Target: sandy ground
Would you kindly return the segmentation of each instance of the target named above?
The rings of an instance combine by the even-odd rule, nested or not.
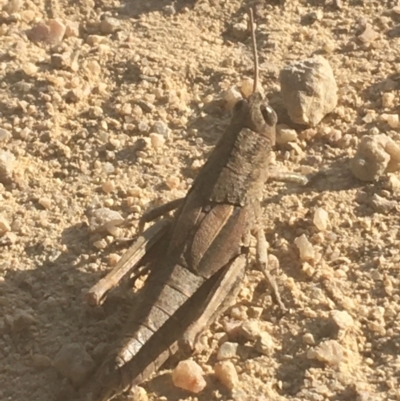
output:
[[[245,18],[245,3],[234,0],[164,1],[97,1],[67,2],[2,0],[3,10],[0,16],[0,121],[1,135],[0,150],[15,155],[15,168],[0,184],[1,243],[0,254],[0,399],[16,401],[79,400],[74,388],[51,364],[62,345],[78,342],[99,365],[111,341],[118,337],[128,311],[126,291],[117,291],[105,305],[95,310],[84,304],[83,295],[112,265],[127,245],[115,242],[115,236],[90,233],[87,214],[95,208],[108,207],[133,223],[118,232],[118,237],[133,237],[141,213],[150,207],[183,196],[229,121],[229,114],[214,102],[226,89],[252,76],[251,41],[236,28]],[[266,356],[253,349],[254,342],[239,340],[241,352],[234,359],[240,382],[232,394],[210,374],[205,392],[194,397],[172,386],[169,370],[165,370],[143,385],[150,400],[378,400],[399,400],[400,343],[399,304],[399,212],[376,208],[370,201],[375,194],[396,202],[400,196],[397,172],[369,185],[356,180],[348,170],[348,163],[362,135],[384,133],[399,141],[399,133],[379,117],[399,113],[400,17],[393,11],[394,1],[343,1],[341,9],[327,1],[271,1],[255,1],[262,84],[273,104],[279,105],[279,70],[289,62],[320,54],[330,61],[339,87],[339,105],[313,130],[297,127],[297,146],[276,148],[276,166],[288,171],[325,170],[324,176],[306,188],[273,183],[266,186],[263,222],[271,252],[280,260],[280,270],[275,272],[282,298],[291,311],[282,317],[260,272],[250,265],[245,284],[233,308],[206,332],[196,359],[208,373],[215,363],[219,340],[224,337],[224,322],[254,318],[274,342]],[[41,20],[77,21],[79,29],[72,29],[59,45],[30,41],[26,33]],[[308,265],[301,262],[293,239],[306,233],[317,255]],[[320,206],[329,213],[330,227],[320,233],[313,223],[314,210]],[[357,38],[367,24],[378,34],[365,43]],[[152,132],[166,136],[165,144],[156,150],[149,139]],[[391,93],[391,102],[382,105],[383,93]],[[111,23],[100,22],[112,16]]]

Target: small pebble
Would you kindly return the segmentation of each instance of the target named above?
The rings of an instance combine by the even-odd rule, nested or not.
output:
[[[163,10],[165,14],[170,16],[176,14],[176,7],[175,9],[174,5],[166,5],[163,9]]]
[[[385,108],[390,108],[394,106],[395,95],[391,92],[387,92],[382,94],[382,106]]]
[[[253,341],[257,339],[260,335],[260,329],[259,324],[257,321],[253,320],[248,320],[243,322],[240,326],[240,334],[245,338],[248,340]]]
[[[379,34],[375,31],[374,30],[370,24],[366,24],[364,31],[358,37],[359,40],[363,43],[367,44],[372,42],[376,40],[379,36]]]
[[[0,236],[2,236],[7,232],[11,231],[11,227],[9,223],[4,216],[0,215]]]
[[[199,169],[204,163],[202,160],[196,159],[192,162],[191,167],[194,171],[195,170]]]
[[[103,192],[107,193],[107,194],[112,192],[115,191],[116,187],[115,182],[110,180],[103,183],[102,188]]]
[[[165,142],[165,138],[162,134],[152,133],[148,136],[150,137],[152,147],[156,150],[160,149],[164,146]]]
[[[65,36],[66,38],[71,37],[79,37],[79,22],[77,21],[66,20],[65,23],[66,28],[65,32]]]
[[[393,175],[389,175],[389,176],[386,183],[386,188],[391,192],[396,194],[400,194],[400,180],[397,176]]]
[[[89,221],[89,227],[92,232],[110,232],[110,229],[123,223],[125,221],[119,213],[108,208],[101,208],[95,210],[91,212],[91,215]]]
[[[219,348],[216,356],[218,361],[234,358],[236,356],[237,356],[238,345],[237,343],[229,342],[224,342]]]
[[[180,179],[178,177],[174,176],[171,176],[166,178],[165,182],[168,187],[168,188],[173,189],[178,187],[180,183]]]
[[[315,256],[315,252],[312,245],[309,241],[305,234],[300,235],[302,236],[296,238],[294,241],[295,244],[299,250],[300,255],[300,259],[303,261],[313,260]]]
[[[275,345],[273,339],[269,333],[265,332],[263,332],[258,338],[255,345],[255,349],[259,352],[264,355],[270,356],[274,351],[275,349]]]
[[[104,34],[110,34],[116,31],[120,28],[120,24],[119,20],[109,17],[101,21],[100,26],[100,31]]]
[[[253,92],[254,84],[254,80],[250,78],[246,78],[248,79],[243,80],[241,84],[240,90],[244,98],[248,98]]]
[[[343,330],[347,330],[353,327],[354,325],[354,321],[351,315],[346,311],[333,310],[330,312],[330,316],[333,321],[339,328]]]
[[[202,391],[206,386],[206,382],[204,378],[204,373],[202,369],[195,361],[191,360],[180,361],[179,363],[172,373],[172,379],[175,386],[194,393],[198,393]]]
[[[294,142],[296,141],[298,136],[296,131],[293,129],[288,128],[286,125],[280,125],[282,124],[276,126],[276,143],[282,145],[286,144],[290,142]]]
[[[138,129],[141,133],[145,133],[149,131],[150,129],[150,128],[148,123],[144,121],[140,121],[137,127]]]
[[[217,378],[227,389],[231,390],[235,388],[239,384],[239,380],[238,375],[236,369],[234,365],[231,361],[223,361],[218,363],[214,367],[214,372]]]
[[[88,36],[86,39],[86,43],[91,46],[94,47],[106,42],[106,38],[104,36],[98,35],[88,35]]]
[[[142,117],[143,115],[143,110],[139,105],[135,104],[132,108],[132,115],[136,116],[137,117]]]
[[[389,200],[374,193],[371,199],[371,202],[375,210],[379,213],[388,213],[392,211],[393,210],[397,210],[398,206],[398,204],[397,200]]]
[[[333,41],[329,40],[328,40],[324,43],[323,47],[324,51],[329,54],[332,53],[335,49],[335,43]]]
[[[385,149],[386,140],[384,139],[385,135],[377,135],[373,136],[365,135],[361,139],[360,143],[358,146],[357,151],[354,157],[350,162],[350,169],[356,178],[363,181],[377,181],[381,175],[383,175],[389,164],[390,160],[390,156]]]
[[[113,206],[114,204],[114,200],[110,198],[106,199],[104,202],[104,206],[109,208]],[[109,229],[108,231],[110,232]]]
[[[41,197],[40,199],[39,197],[38,203],[45,209],[50,209],[51,207],[52,202],[50,198],[45,197]]]
[[[146,391],[143,387],[137,386],[133,386],[129,391],[126,398],[126,401],[148,401],[148,395]]]
[[[12,174],[14,170],[16,163],[16,158],[11,152],[0,150],[0,183],[7,184],[11,182],[12,180]]]
[[[120,256],[120,255],[113,253],[112,253],[108,255],[108,261],[109,265],[113,267],[114,266],[118,263],[121,257]]]
[[[3,142],[8,140],[11,139],[12,135],[9,131],[4,129],[0,128],[0,142]]]
[[[316,359],[329,365],[339,365],[343,358],[343,350],[341,345],[335,340],[328,340],[323,342],[317,346],[307,351],[307,358],[312,359]]]
[[[38,68],[34,63],[28,62],[23,65],[22,69],[26,75],[31,76],[33,76],[37,73],[38,69]]]
[[[381,116],[382,120],[386,121],[390,127],[394,129],[399,127],[399,115],[397,114],[384,114]]]
[[[231,28],[232,35],[237,39],[239,40],[243,40],[247,38],[249,36],[249,32],[247,23],[244,21],[242,22],[241,22],[234,24]]]
[[[315,341],[314,337],[312,333],[305,333],[302,338],[304,343],[308,345],[315,345]]]
[[[61,375],[71,380],[76,385],[83,383],[91,373],[95,366],[93,359],[87,352],[83,346],[77,343],[70,343],[68,344],[64,344],[55,357],[53,361],[53,365]]]
[[[154,132],[158,134],[162,135],[166,138],[168,138],[170,129],[169,129],[168,125],[161,121],[158,121],[154,123],[151,129]]]
[[[225,92],[223,97],[225,102],[225,106],[226,110],[231,111],[232,111],[234,107],[238,101],[243,99],[243,98],[240,92],[237,88],[238,87],[232,87],[225,91]]]
[[[42,21],[28,31],[27,35],[30,40],[34,42],[45,42],[54,45],[60,43],[65,35],[66,27],[60,20],[56,19],[51,19],[46,22]]]
[[[97,76],[100,75],[101,71],[101,67],[99,63],[95,60],[88,60],[87,65],[86,63],[87,68],[92,75],[93,73],[93,76]]]
[[[329,216],[327,211],[326,211],[322,208],[317,208],[314,213],[313,221],[314,225],[318,228],[319,231],[324,231],[328,228],[329,222]]]
[[[101,239],[93,242],[93,246],[97,249],[106,249],[107,247],[107,241],[105,239]]]

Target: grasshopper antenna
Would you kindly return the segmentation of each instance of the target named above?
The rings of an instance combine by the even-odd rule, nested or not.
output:
[[[255,26],[253,13],[253,9],[251,6],[249,9],[249,16],[251,33],[252,41],[253,54],[254,64],[254,80],[253,93],[257,91],[258,87],[259,79],[259,68],[258,57],[256,39],[255,30]]]

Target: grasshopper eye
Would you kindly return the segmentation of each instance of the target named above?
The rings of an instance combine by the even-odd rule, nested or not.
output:
[[[266,125],[272,126],[276,125],[277,121],[277,116],[274,110],[268,105],[261,105],[260,108],[260,110],[264,119],[264,121],[268,124]]]

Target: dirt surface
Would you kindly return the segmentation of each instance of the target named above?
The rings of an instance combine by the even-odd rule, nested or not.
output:
[[[77,391],[51,364],[63,344],[80,343],[98,366],[113,340],[117,339],[129,310],[129,293],[118,289],[103,306],[95,310],[84,304],[83,295],[113,264],[127,247],[115,239],[133,237],[141,213],[151,207],[184,195],[230,118],[218,100],[225,90],[252,76],[251,40],[239,24],[245,20],[245,3],[234,0],[164,1],[42,1],[2,0],[3,10],[0,16],[0,150],[15,155],[15,166],[2,167],[0,190],[0,400],[20,401],[79,400]],[[206,391],[194,397],[172,386],[170,370],[164,370],[143,385],[150,400],[387,400],[400,400],[399,248],[400,217],[396,208],[379,207],[371,201],[374,194],[396,202],[400,196],[399,173],[391,173],[370,184],[357,181],[348,170],[348,162],[363,135],[385,133],[398,142],[400,135],[380,117],[399,113],[400,17],[393,9],[395,1],[343,1],[340,8],[328,1],[322,8],[319,1],[270,1],[256,2],[257,33],[262,84],[283,122],[290,124],[282,111],[279,95],[279,70],[289,62],[321,54],[331,63],[339,89],[339,105],[314,129],[295,128],[299,136],[294,146],[281,146],[276,149],[276,166],[287,171],[325,171],[307,188],[272,183],[265,187],[264,225],[271,253],[279,259],[280,269],[274,272],[288,313],[282,316],[260,271],[251,265],[236,304],[202,337],[196,359],[208,374]],[[239,352],[233,359],[240,380],[232,394],[211,375],[220,343],[224,341],[230,324],[250,319],[257,322],[260,332],[270,333],[269,352],[259,353],[253,341],[239,338]],[[132,224],[111,235],[90,233],[87,213],[102,206],[117,211]],[[53,17],[70,26],[61,43],[47,44],[30,29]],[[315,255],[308,263],[301,261],[294,240],[304,233],[312,244]],[[330,224],[326,230],[320,232],[312,221],[317,207],[327,210]],[[57,25],[48,38],[57,43]],[[359,39],[368,23],[373,32]]]

